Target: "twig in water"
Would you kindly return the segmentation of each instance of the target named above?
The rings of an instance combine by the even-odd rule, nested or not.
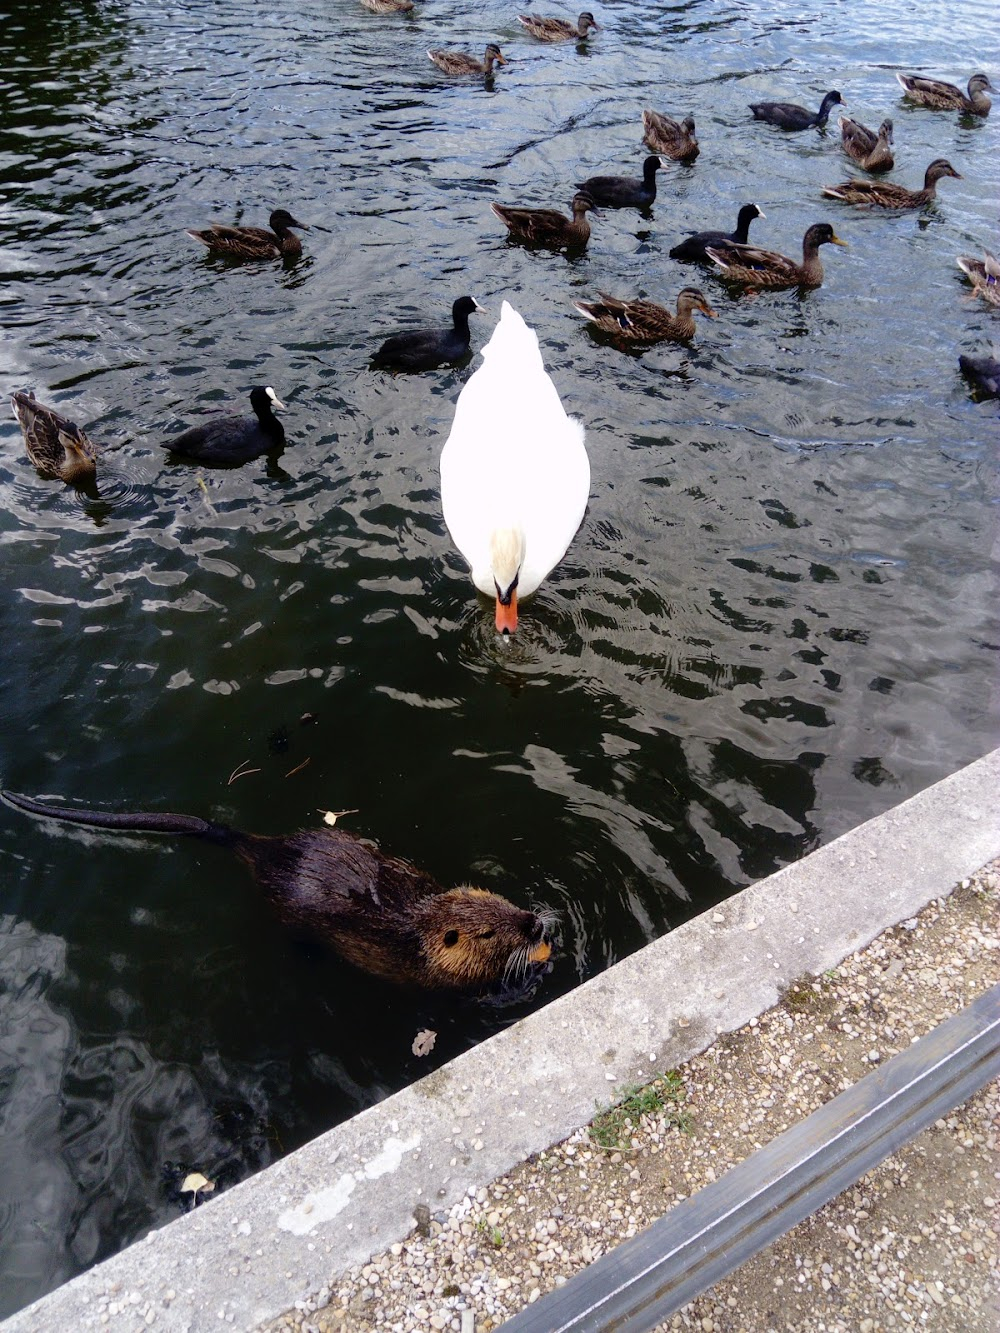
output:
[[[238,778],[260,772],[260,768],[247,768],[248,761],[243,761],[231,774],[226,785],[231,785]]]

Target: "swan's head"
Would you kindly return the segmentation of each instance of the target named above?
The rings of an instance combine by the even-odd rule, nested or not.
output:
[[[499,633],[513,633],[517,624],[517,584],[525,553],[525,540],[523,531],[519,527],[494,529],[490,538],[490,561],[496,594],[496,628]]]

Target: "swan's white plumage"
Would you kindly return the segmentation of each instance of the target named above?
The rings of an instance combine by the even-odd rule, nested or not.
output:
[[[468,561],[475,586],[488,595],[496,595],[495,574],[491,562],[491,537],[503,529],[520,530],[524,538],[524,555],[518,579],[518,595],[524,597],[533,593],[565,553],[584,515],[589,495],[590,471],[582,424],[566,415],[553,382],[545,371],[536,334],[505,300],[499,322],[482,354],[484,362],[469,379],[458,398],[452,429],[441,454],[441,494],[445,520],[456,546]]]

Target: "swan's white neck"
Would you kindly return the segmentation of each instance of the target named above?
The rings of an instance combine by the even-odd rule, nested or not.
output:
[[[526,543],[524,533],[520,526],[495,528],[491,533],[489,545],[491,568],[499,596],[507,596],[516,580],[525,556]]]

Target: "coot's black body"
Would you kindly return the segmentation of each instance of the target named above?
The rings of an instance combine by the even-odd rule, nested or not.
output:
[[[650,207],[656,198],[656,172],[664,163],[658,155],[649,155],[644,162],[642,179],[616,176],[597,176],[577,184],[577,189],[587,194],[598,207],[620,208],[627,207]]]
[[[282,407],[271,388],[258,386],[251,391],[250,399],[255,415],[251,417],[228,414],[215,417],[204,424],[188,430],[161,446],[174,453],[210,465],[229,465],[247,462],[285,444],[285,432],[272,410],[272,405]]]
[[[815,127],[820,128],[825,126],[833,106],[844,102],[839,91],[831,90],[824,97],[819,110],[815,113],[800,105],[780,102],[764,102],[750,105],[754,118],[769,123],[787,131],[800,131]]]
[[[752,203],[743,206],[739,212],[736,229],[731,233],[719,231],[702,231],[689,236],[669,251],[670,257],[686,262],[712,263],[705,247],[718,245],[728,242],[743,244],[748,242],[750,223],[756,218],[762,218],[766,216],[756,204]]]
[[[960,367],[963,373],[979,392],[985,396],[995,398],[1000,397],[1000,360],[988,355],[975,357],[962,354],[959,358]]]
[[[482,309],[472,297],[463,297],[455,301],[452,308],[453,327],[444,329],[424,329],[398,334],[385,341],[372,358],[372,368],[421,371],[462,360],[470,351],[471,337],[468,318],[473,311]]]

